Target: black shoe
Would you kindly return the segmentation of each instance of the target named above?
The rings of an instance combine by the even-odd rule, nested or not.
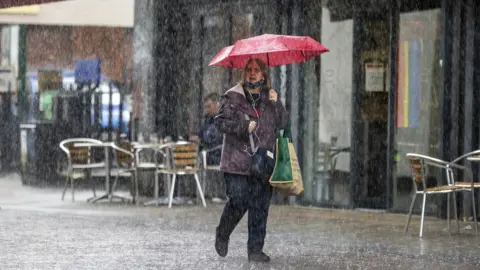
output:
[[[222,257],[224,257],[227,255],[228,251],[228,245],[229,241],[228,239],[224,239],[216,233],[215,244],[215,249],[218,255]]]
[[[248,261],[251,262],[257,262],[266,263],[270,262],[270,258],[269,256],[262,252],[258,253],[252,253],[248,254]]]

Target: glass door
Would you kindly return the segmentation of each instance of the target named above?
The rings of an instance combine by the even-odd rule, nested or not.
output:
[[[364,13],[354,22],[360,24],[355,37],[360,50],[359,66],[360,70],[359,82],[360,114],[353,124],[357,126],[359,133],[357,138],[359,146],[359,175],[358,183],[355,194],[355,206],[359,208],[371,208],[382,209],[386,208],[387,168],[388,114],[388,55],[390,43],[389,15],[388,13]]]

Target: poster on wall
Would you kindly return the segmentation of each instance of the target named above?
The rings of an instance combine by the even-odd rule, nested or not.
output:
[[[382,63],[366,63],[365,66],[365,90],[368,92],[381,92],[385,91],[385,65]]]
[[[39,70],[38,73],[38,92],[41,93],[47,90],[58,90],[62,89],[63,85],[63,79],[61,71],[55,71]]]
[[[38,77],[39,111],[44,112],[44,116],[46,120],[52,120],[53,116],[53,98],[57,93],[63,86],[63,79],[61,71],[54,71],[38,70]]]
[[[21,130],[20,133],[20,139],[21,157],[21,165],[23,169],[26,165],[27,159],[27,131],[25,130]]]

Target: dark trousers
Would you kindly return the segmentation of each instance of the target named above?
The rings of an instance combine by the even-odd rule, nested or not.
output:
[[[224,208],[217,230],[217,236],[227,240],[248,209],[248,253],[257,253],[262,251],[266,234],[266,228],[269,208],[272,195],[272,188],[267,181],[255,179],[248,176],[225,173],[224,176],[228,200]]]
[[[205,191],[205,197],[211,199],[216,197],[219,198],[224,199],[226,198],[225,183],[223,175],[223,173],[216,171],[207,171],[205,172],[206,180],[204,189]]]

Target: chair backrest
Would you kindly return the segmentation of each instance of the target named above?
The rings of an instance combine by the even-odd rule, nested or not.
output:
[[[129,142],[121,142],[117,144],[113,144],[112,147],[114,150],[115,157],[117,165],[123,168],[131,168],[134,166],[135,162],[134,150],[133,145]]]
[[[447,175],[447,179],[449,179],[448,174],[448,162],[439,159],[424,155],[413,153],[408,153],[407,156],[415,188],[417,189],[420,184],[422,189],[423,190],[427,188],[426,178],[428,175],[428,167],[431,166],[439,168],[444,169]]]
[[[165,166],[166,160],[165,148],[160,146],[162,144],[139,143],[133,142],[132,146],[134,150],[134,154],[135,162],[136,166],[141,167],[150,166],[154,164]]]
[[[223,145],[219,145],[212,148],[207,149],[203,149],[201,152],[202,165],[204,169],[207,169],[208,166],[220,166],[219,161],[218,164],[208,164],[207,159],[208,154],[215,151],[221,150],[223,149]]]
[[[79,147],[74,145],[77,143],[102,144],[102,142],[98,140],[87,138],[72,138],[61,141],[59,145],[62,151],[66,153],[68,157],[71,164],[76,164],[81,165],[90,164],[93,162],[92,157],[92,151],[91,147]]]
[[[467,174],[462,176],[469,181],[473,181],[473,172],[470,168],[463,165],[464,161],[469,159],[470,158],[474,158],[479,161],[480,157],[480,150],[474,150],[476,151],[469,152],[462,155],[458,157],[452,161],[447,165],[449,168],[449,175],[452,183],[455,183],[455,174],[454,174],[452,169],[458,169],[464,171],[462,172]]]
[[[408,159],[410,167],[413,180],[417,184],[422,182],[426,174],[426,169],[427,169],[422,158],[410,157]]]
[[[458,157],[449,163],[449,165],[457,165],[457,166],[466,159],[473,157],[479,158],[480,160],[480,150],[474,150],[476,151],[469,152],[462,155]]]
[[[168,148],[170,149],[171,155],[172,164],[173,168],[177,169],[198,168],[198,154],[199,146],[197,143],[184,141],[178,141],[180,142],[169,143]]]

